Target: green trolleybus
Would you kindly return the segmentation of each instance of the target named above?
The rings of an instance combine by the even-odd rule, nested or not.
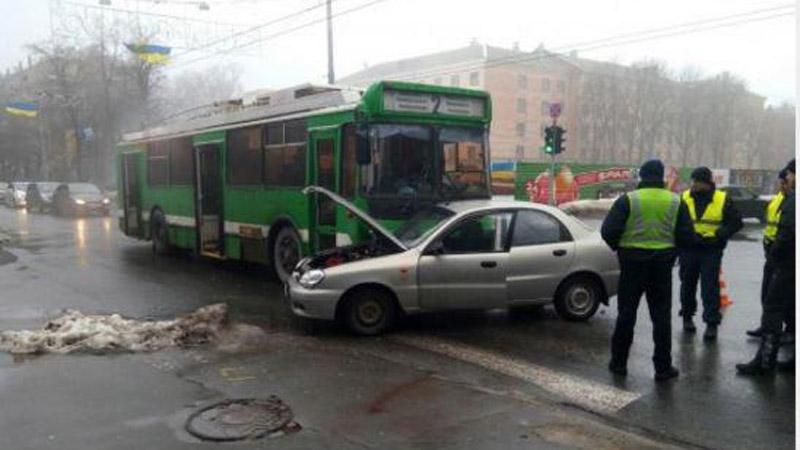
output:
[[[271,265],[279,279],[285,280],[302,255],[362,240],[368,231],[347,210],[322,196],[302,194],[302,187],[314,184],[338,193],[392,229],[416,211],[437,202],[490,197],[488,136],[492,105],[486,92],[469,89],[384,81],[364,89],[306,85],[210,106],[191,117],[172,121],[151,129],[125,135],[117,150],[119,227],[128,236],[152,241],[155,253],[165,253],[172,248],[183,248],[211,258],[246,260]]]

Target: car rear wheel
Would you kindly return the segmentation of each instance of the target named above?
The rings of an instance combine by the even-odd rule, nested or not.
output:
[[[358,289],[350,294],[345,302],[341,317],[349,330],[358,335],[367,336],[377,335],[387,330],[394,322],[397,315],[394,300],[390,294],[384,290],[370,287]]]
[[[554,303],[555,309],[559,316],[568,321],[585,321],[591,318],[596,312],[599,307],[603,293],[602,289],[598,282],[590,277],[581,276],[577,276],[567,280],[558,290]]]

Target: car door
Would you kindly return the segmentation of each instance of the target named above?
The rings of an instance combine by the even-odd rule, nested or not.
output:
[[[575,256],[575,244],[567,228],[555,217],[543,211],[533,210],[521,210],[517,212],[511,239],[508,269],[508,282],[509,298],[512,303],[522,303],[537,302],[551,299],[560,283],[569,271]]]
[[[507,300],[506,277],[508,265],[508,240],[513,213],[509,211],[492,211],[471,215],[460,220],[438,234],[437,238],[425,249],[419,259],[418,276],[420,303],[424,309],[431,310],[442,309],[483,309],[506,306]]]

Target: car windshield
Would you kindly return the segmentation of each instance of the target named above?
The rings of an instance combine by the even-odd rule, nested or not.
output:
[[[408,247],[413,247],[419,244],[428,236],[442,225],[448,218],[452,217],[455,213],[447,209],[439,207],[431,207],[419,211],[393,233],[401,241]]]
[[[77,183],[75,184],[70,184],[69,187],[70,192],[74,194],[100,194],[100,190],[95,185],[86,183]]]

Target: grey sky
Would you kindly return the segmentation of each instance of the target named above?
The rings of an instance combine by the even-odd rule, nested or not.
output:
[[[540,43],[551,49],[618,35],[790,4],[789,0],[674,0],[667,2],[632,0],[562,0],[558,2],[541,2],[513,0],[472,1],[456,0],[388,0],[334,19],[337,76],[343,76],[370,64],[463,46],[473,40],[509,48],[517,41],[522,50],[532,50]],[[752,90],[767,97],[769,102],[794,101],[796,97],[796,15],[625,45],[579,52],[582,57],[626,63],[646,58],[662,60],[676,71],[690,64],[707,76],[726,70],[745,78]],[[243,68],[245,89],[280,87],[307,81],[324,82],[326,70],[325,27],[320,23],[236,51],[234,56],[195,52],[174,59],[168,73],[201,69],[205,64],[235,63]],[[144,0],[112,0],[112,7],[245,24],[259,24],[317,4],[323,0],[206,0],[212,6],[208,12],[189,5],[159,4]],[[15,64],[25,56],[24,44],[49,37],[49,0],[0,1],[0,23],[4,38],[0,41],[0,68]],[[322,17],[325,8],[318,8],[297,18],[264,28],[261,38]],[[176,36],[191,32],[199,36],[190,47],[206,39],[208,27],[195,24],[183,24],[175,30]],[[334,0],[334,14],[355,7],[371,0]],[[239,37],[237,44],[246,43],[257,35]],[[73,0],[87,5],[98,5],[95,0]],[[214,29],[215,36],[226,36],[222,31]],[[186,63],[202,56],[206,58],[191,64]],[[162,42],[167,45],[188,45],[184,43]]]

